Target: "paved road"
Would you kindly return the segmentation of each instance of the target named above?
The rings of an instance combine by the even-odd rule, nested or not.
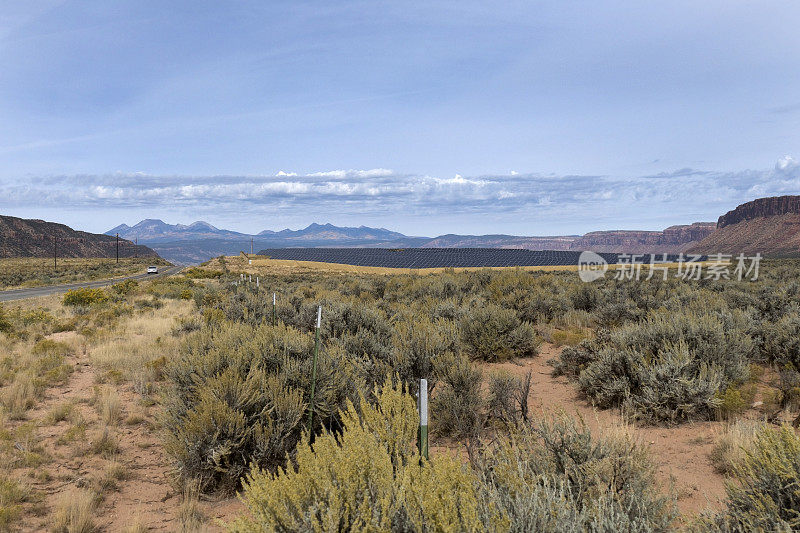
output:
[[[129,279],[139,280],[142,279],[153,279],[159,277],[171,275],[178,273],[183,267],[177,266],[173,267],[160,267],[160,272],[156,275],[143,273],[121,278],[91,281],[62,285],[46,286],[0,291],[0,302],[32,298],[56,294],[63,293],[71,289],[86,287],[94,288],[108,286]]]

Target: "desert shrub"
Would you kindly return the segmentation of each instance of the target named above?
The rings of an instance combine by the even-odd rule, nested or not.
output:
[[[464,346],[469,354],[475,358],[491,362],[504,361],[519,357],[531,357],[537,355],[540,342],[532,326],[528,323],[523,323],[512,310],[502,308],[493,304],[486,304],[473,310],[459,322]]]
[[[130,294],[136,290],[139,285],[138,281],[131,279],[127,279],[123,281],[115,284],[111,287],[114,292],[122,296],[126,296]]]
[[[0,303],[0,332],[8,333],[13,330],[13,325],[10,320],[7,314],[4,306]]]
[[[166,444],[166,449],[177,463],[182,479],[197,478],[203,491],[215,488],[234,489],[251,464],[274,468],[282,463],[299,437],[299,424],[305,408],[301,396],[297,391],[290,390],[275,376],[268,378],[253,372],[244,382],[230,369],[198,389],[196,402],[177,428],[172,428]]]
[[[296,467],[275,473],[256,471],[249,474],[242,495],[248,513],[229,525],[229,530],[237,532],[356,531],[480,531],[475,480],[469,469],[458,460],[445,454],[429,462],[419,457],[414,444],[418,422],[413,398],[387,383],[375,395],[378,401],[373,406],[362,395],[357,408],[351,403],[343,417],[344,429],[340,436],[327,433],[317,438],[313,447],[303,442],[298,448]]]
[[[434,369],[439,358],[458,352],[458,330],[452,321],[441,319],[433,321],[425,317],[416,318],[408,317],[395,323],[392,334],[392,350],[390,366],[391,371],[395,373],[405,382],[409,384],[410,390],[415,391],[418,384],[418,380],[422,378],[428,379],[431,386],[435,386],[435,378]]]
[[[761,348],[761,356],[764,361],[777,364],[781,366],[790,365],[800,369],[800,312],[795,311],[785,316],[776,322],[763,321],[763,342]]]
[[[635,417],[648,422],[677,422],[694,418],[709,418],[715,413],[720,403],[717,393],[724,382],[724,375],[715,365],[697,361],[684,343],[662,349],[654,358],[634,350],[602,349],[595,360],[580,373],[579,384],[581,391],[600,407],[622,406]]]
[[[611,432],[599,438],[595,437],[583,423],[562,415],[524,426],[508,435],[502,435],[493,443],[482,446],[474,455],[473,466],[479,478],[481,514],[487,531],[559,531],[572,532],[597,531],[631,531],[635,532],[670,531],[676,512],[674,499],[656,495],[655,469],[644,450],[624,431]]]
[[[650,355],[656,354],[662,347],[683,341],[698,361],[718,365],[729,382],[744,382],[749,376],[749,360],[754,352],[753,341],[747,333],[748,316],[739,312],[722,311],[706,313],[698,313],[691,310],[685,312],[657,313],[641,324],[628,325],[613,332],[610,341],[621,347],[636,349]]]
[[[431,402],[431,410],[435,431],[440,434],[457,438],[468,438],[477,436],[485,423],[485,402],[481,389],[483,375],[480,369],[472,365],[468,359],[462,356],[450,355],[437,360],[437,372],[439,384]]]
[[[528,397],[530,393],[532,374],[530,370],[523,379],[506,371],[495,371],[489,375],[487,404],[489,417],[508,423],[514,423],[528,419],[529,412],[528,405]]]
[[[272,471],[283,465],[299,440],[304,427],[301,423],[307,413],[311,384],[312,336],[283,325],[251,327],[243,324],[230,324],[225,329],[206,328],[188,337],[179,357],[168,363],[164,371],[170,385],[164,413],[164,425],[168,432],[167,449],[183,479],[198,478],[204,491],[216,489],[233,490],[251,464]],[[352,373],[352,367],[340,350],[324,348],[319,356],[314,406],[314,431],[340,427],[340,413],[348,398],[354,397],[361,383]]]
[[[731,419],[742,413],[751,407],[757,391],[756,385],[752,383],[737,385],[731,384],[724,389],[717,392],[717,397],[719,400],[719,404],[717,408],[721,419]]]
[[[185,290],[193,291],[196,285],[192,280],[184,277],[176,277],[165,277],[159,278],[149,283],[147,287],[147,292],[158,298],[176,299],[184,299],[183,294]]]
[[[696,314],[690,310],[684,313],[656,313],[642,323],[627,325],[609,332],[599,332],[597,338],[582,342],[579,346],[565,348],[554,363],[554,373],[577,377],[583,393],[600,407],[625,407],[638,418],[652,422],[675,422],[696,418],[711,418],[721,405],[735,409],[733,391],[728,399],[731,403],[725,404],[725,391],[741,385],[749,376],[749,358],[753,352],[752,340],[745,330],[745,315],[734,312],[719,312],[711,314]]]
[[[62,300],[63,305],[74,307],[87,307],[93,305],[102,303],[108,300],[108,295],[103,289],[97,288],[79,288],[77,289],[72,289],[67,291]]]
[[[716,529],[723,531],[797,531],[800,527],[800,489],[800,438],[791,427],[785,426],[777,429],[765,427],[757,432],[752,443],[741,458],[732,465],[732,471],[736,482],[726,484],[727,502],[726,510],[714,515],[707,515],[698,528],[702,530]]]

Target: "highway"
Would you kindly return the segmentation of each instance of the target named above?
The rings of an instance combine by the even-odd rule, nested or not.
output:
[[[150,279],[177,274],[183,267],[177,266],[160,268],[159,274],[147,274],[145,273],[119,278],[89,281],[80,283],[25,288],[0,291],[0,302],[2,302],[46,296],[57,294],[64,293],[71,289],[86,287],[91,288],[96,288],[109,286],[120,282],[129,279],[139,280]]]

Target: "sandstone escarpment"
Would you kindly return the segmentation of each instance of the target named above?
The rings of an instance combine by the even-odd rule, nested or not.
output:
[[[710,254],[718,253],[733,254],[744,253],[748,255],[759,253],[765,256],[784,257],[800,256],[800,196],[782,196],[757,199],[739,206],[719,218],[716,231],[690,250],[695,253]]]
[[[791,214],[800,214],[800,196],[784,196],[760,198],[740,205],[719,218],[717,226],[720,229],[743,221],[756,219],[762,217],[770,217]]]
[[[600,231],[588,233],[571,243],[571,250],[591,250],[599,252],[656,253],[678,253],[696,245],[705,238],[715,231],[716,225],[712,222],[697,222],[690,225],[678,225],[669,227],[662,231],[629,231],[625,230],[613,231]]]

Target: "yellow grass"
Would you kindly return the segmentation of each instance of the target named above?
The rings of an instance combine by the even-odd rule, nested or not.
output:
[[[101,421],[107,425],[116,425],[122,415],[122,407],[120,398],[115,389],[108,387],[104,387],[98,391],[96,408],[100,417]]]
[[[76,490],[65,493],[59,502],[54,514],[53,515],[53,531],[60,533],[88,533],[96,530],[93,517],[95,506],[95,496],[91,492],[83,490]]]
[[[168,358],[178,350],[179,341],[170,334],[178,318],[188,315],[193,303],[183,300],[167,300],[162,307],[133,317],[122,322],[112,333],[90,350],[89,355],[93,363],[100,368],[120,371],[129,379],[135,379],[143,372],[147,372],[147,363],[164,356]]]

